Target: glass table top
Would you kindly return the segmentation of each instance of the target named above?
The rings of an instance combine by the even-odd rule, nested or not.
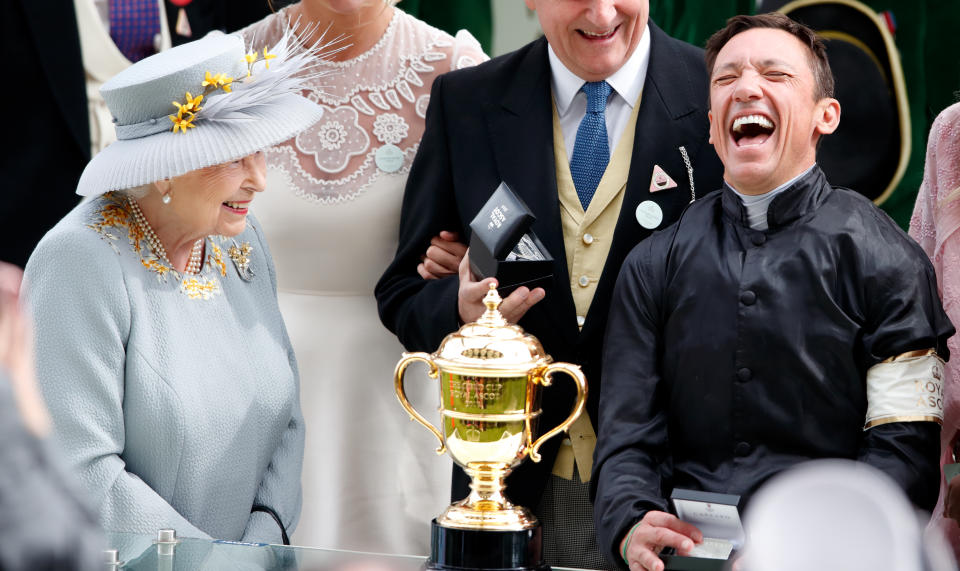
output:
[[[292,571],[325,570],[363,571],[415,571],[421,569],[427,558],[422,556],[390,555],[305,547],[247,543],[189,538],[179,538],[176,544],[157,544],[155,536],[114,532],[106,534],[107,548],[119,550],[120,565],[107,565],[105,569],[131,571],[212,571],[227,570],[250,571]]]
[[[127,533],[110,532],[106,534],[106,548],[119,550],[119,565],[104,565],[108,571],[327,571],[420,571],[426,562],[426,556],[396,555],[306,547],[248,543],[190,538],[179,538],[174,545],[156,543],[156,536]],[[553,571],[572,571],[576,570],[553,567]]]

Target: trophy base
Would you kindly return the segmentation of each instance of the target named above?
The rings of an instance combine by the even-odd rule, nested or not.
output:
[[[542,527],[538,525],[527,529],[510,531],[466,529],[443,527],[434,519],[431,526],[431,553],[425,568],[429,570],[446,571],[512,570],[521,571],[550,571],[550,567],[544,563],[542,555]]]
[[[518,531],[532,528],[539,525],[536,519],[530,511],[520,506],[515,506],[504,500],[500,502],[485,500],[479,500],[469,503],[474,498],[470,497],[448,507],[436,520],[439,527],[473,530]]]

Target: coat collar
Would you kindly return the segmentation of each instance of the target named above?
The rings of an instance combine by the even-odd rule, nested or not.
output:
[[[686,59],[680,51],[676,42],[653,22],[649,20],[648,27],[651,38],[650,57],[644,89],[644,100],[651,96],[652,90],[670,118],[676,120],[707,105],[707,96],[702,90],[698,91],[694,83],[694,78],[703,71],[690,68]]]
[[[553,307],[559,309],[548,314],[547,319],[552,320],[569,345],[573,345],[577,335],[573,297],[570,291],[560,216],[552,138],[552,115],[549,62],[546,39],[540,38],[516,54],[519,60],[499,102],[486,112],[492,139],[495,159],[501,179],[509,185],[537,215],[532,228],[554,258],[553,271],[554,276]],[[538,306],[534,306],[533,312],[543,311]]]
[[[515,115],[522,115],[529,110],[531,106],[538,106],[543,104],[543,96],[545,92],[549,96],[550,83],[549,85],[550,72],[548,59],[547,42],[544,36],[530,44],[517,67],[519,72],[504,92],[501,102],[502,107],[507,111]]]
[[[770,204],[767,214],[767,221],[770,231],[786,226],[819,208],[832,190],[819,166],[815,166],[805,174],[792,183],[789,187],[776,196]],[[747,210],[738,196],[728,185],[724,185],[722,197],[722,207],[726,215],[744,226],[748,226]]]

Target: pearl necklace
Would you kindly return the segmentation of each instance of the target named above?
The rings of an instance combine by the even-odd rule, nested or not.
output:
[[[169,260],[163,246],[145,217],[137,202],[133,199],[128,197],[128,203],[135,221],[142,230],[151,249],[157,257],[168,265],[173,269],[173,265]],[[202,263],[202,254],[204,243],[204,239],[200,237],[194,244],[192,248],[188,263],[184,272],[186,274],[199,274]]]

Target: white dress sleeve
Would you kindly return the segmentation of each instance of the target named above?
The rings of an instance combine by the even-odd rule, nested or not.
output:
[[[458,31],[454,38],[454,45],[453,54],[451,60],[451,71],[474,66],[490,59],[483,51],[479,41],[467,30],[463,29]]]

